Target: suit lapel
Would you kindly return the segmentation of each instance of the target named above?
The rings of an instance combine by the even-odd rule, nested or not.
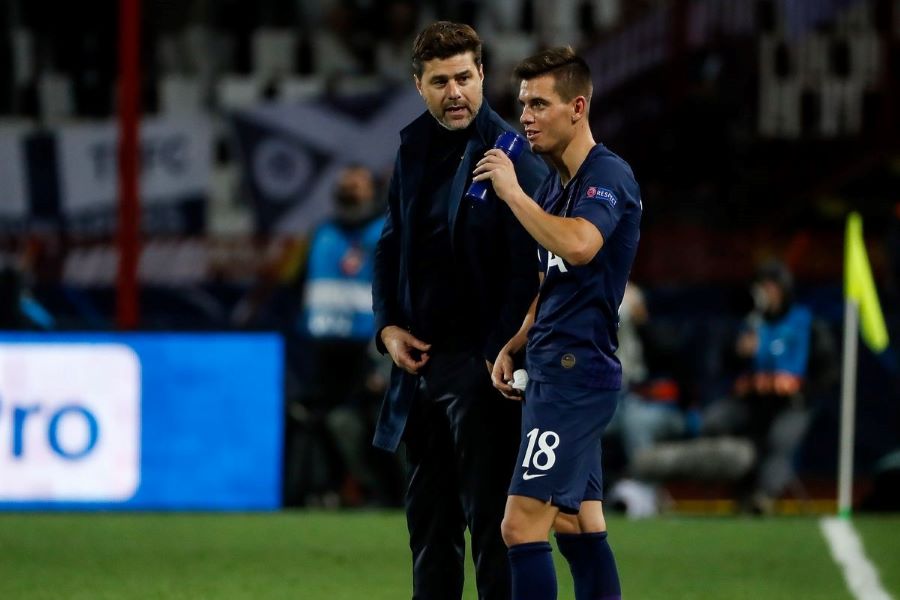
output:
[[[432,123],[427,119],[433,119],[426,111],[400,135],[403,142],[401,146],[403,173],[401,179],[401,209],[406,223],[413,223],[413,208],[417,198],[424,174],[424,161],[427,155],[429,139],[426,128]],[[462,159],[453,178],[448,205],[451,245],[455,237],[455,229],[466,185],[470,174],[485,148],[484,130],[489,126],[491,110],[485,99],[475,121],[476,132],[467,143]],[[412,228],[406,227],[407,237]]]
[[[482,143],[478,135],[471,137],[467,144],[461,161],[453,179],[448,205],[451,242],[455,239],[455,228],[464,192],[464,187],[475,164],[479,158],[479,151],[482,147]]]

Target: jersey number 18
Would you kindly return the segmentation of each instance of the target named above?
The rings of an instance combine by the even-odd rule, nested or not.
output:
[[[555,464],[556,458],[554,451],[558,446],[560,442],[558,434],[552,431],[547,431],[540,433],[538,428],[533,428],[526,436],[529,441],[522,466],[526,468],[532,465],[539,470],[549,470]],[[539,447],[538,451],[534,454],[535,444]]]

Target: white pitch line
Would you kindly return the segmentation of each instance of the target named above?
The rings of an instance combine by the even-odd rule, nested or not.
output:
[[[824,536],[828,542],[832,557],[842,567],[843,573],[847,586],[854,597],[859,600],[894,600],[883,587],[876,569],[866,556],[862,543],[856,531],[848,520],[837,518],[825,518],[820,521],[820,527]]]

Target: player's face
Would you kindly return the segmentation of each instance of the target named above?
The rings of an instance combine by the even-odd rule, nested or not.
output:
[[[424,62],[422,76],[415,78],[417,89],[424,100],[428,110],[441,125],[450,130],[464,129],[470,125],[481,106],[483,98],[482,90],[483,76],[483,69],[475,64],[473,52],[466,52],[444,59],[434,59]]]
[[[519,100],[523,108],[520,118],[526,137],[530,143],[532,151],[538,154],[561,154],[568,145],[574,134],[573,119],[572,120],[574,100],[570,102],[564,101],[555,90],[555,78],[551,75],[544,75],[521,82]]]

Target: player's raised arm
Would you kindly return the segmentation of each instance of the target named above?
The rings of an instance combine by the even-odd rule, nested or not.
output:
[[[504,153],[498,150],[489,150],[479,163],[475,171],[474,180],[491,180],[498,197],[505,201],[516,217],[533,238],[544,248],[573,265],[583,265],[591,261],[603,245],[603,237],[597,227],[585,219],[578,217],[573,218],[556,216],[548,214],[531,198],[518,185],[512,163]]]
[[[522,80],[519,96],[523,109],[520,119],[532,149],[537,154],[543,154],[557,170],[561,184],[566,187],[596,144],[589,128],[588,118],[590,86],[573,85],[571,90],[561,88],[553,76],[545,75]],[[548,213],[546,208],[534,202],[522,189],[517,180],[513,164],[503,152],[492,149],[478,162],[474,171],[476,181],[490,180],[498,197],[508,204],[514,214],[523,226],[542,247],[572,265],[584,265],[591,261],[603,245],[603,236],[595,224],[583,218],[565,216],[567,206],[559,207],[563,217]],[[566,189],[569,197],[573,190]],[[574,200],[570,196],[567,205]]]

